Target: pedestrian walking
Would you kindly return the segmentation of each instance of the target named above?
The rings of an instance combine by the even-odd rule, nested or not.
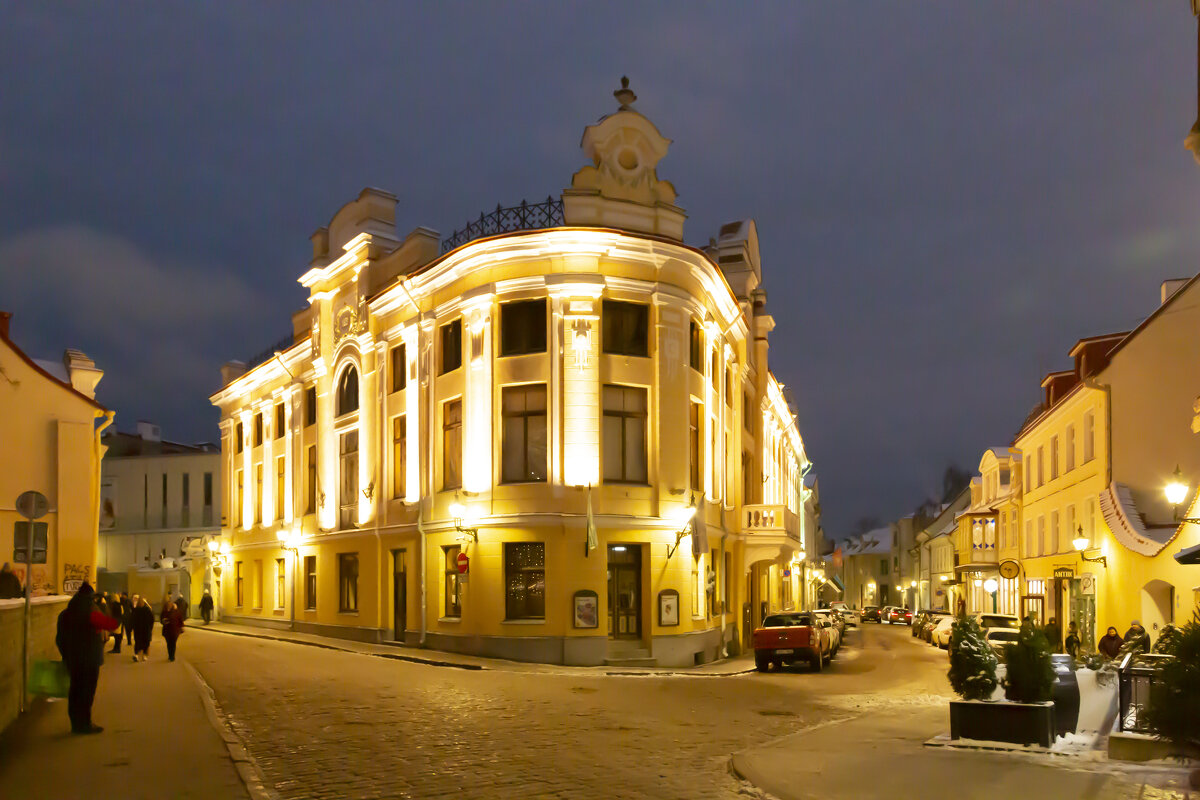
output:
[[[133,610],[134,650],[134,661],[146,661],[155,621],[154,612],[145,598],[138,598],[138,604]]]
[[[1140,639],[1140,643],[1138,647],[1143,653],[1149,653],[1151,648],[1150,636],[1142,626],[1138,620],[1133,620],[1129,629],[1124,636],[1124,640],[1127,644],[1135,639]]]
[[[56,644],[69,673],[70,683],[68,698],[68,711],[73,734],[91,734],[101,732],[102,728],[92,723],[91,712],[97,687],[100,668],[103,662],[105,632],[115,629],[114,619],[100,612],[96,604],[94,589],[85,581],[58,618]]]
[[[1053,653],[1062,653],[1062,636],[1061,629],[1057,621],[1056,617],[1050,617],[1043,630],[1043,633],[1051,646]]]
[[[20,580],[13,571],[9,563],[5,562],[0,569],[0,599],[14,599],[24,597],[24,590]]]
[[[211,621],[212,614],[214,606],[214,601],[209,590],[206,589],[200,603],[200,608],[204,624],[208,625]]]
[[[137,596],[132,599],[124,591],[121,595],[122,623],[127,645],[132,645],[132,634],[133,612]]]
[[[117,623],[113,633],[114,644],[112,650],[109,651],[112,655],[121,653],[121,646],[123,635],[122,629],[123,621],[123,609],[121,605],[119,594],[115,594],[108,599],[108,610],[109,616]]]
[[[1073,658],[1078,658],[1080,648],[1081,644],[1079,636],[1076,622],[1073,621],[1069,623],[1067,636],[1065,642],[1065,650]]]
[[[178,593],[175,602],[182,618],[186,620],[188,615],[189,604],[182,593]]]
[[[1098,651],[1110,659],[1116,658],[1120,651],[1124,643],[1117,630],[1114,626],[1109,626],[1105,635],[1098,643]]]
[[[162,630],[167,646],[169,661],[175,661],[176,646],[178,638],[183,633],[184,621],[178,606],[173,602],[168,602],[167,606],[161,616]]]

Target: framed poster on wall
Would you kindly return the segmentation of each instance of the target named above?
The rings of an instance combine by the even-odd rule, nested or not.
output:
[[[675,626],[679,624],[679,595],[677,591],[670,589],[659,592],[659,626]]]
[[[573,600],[573,627],[578,628],[597,628],[599,620],[598,609],[598,596],[596,592],[584,590],[575,593]]]

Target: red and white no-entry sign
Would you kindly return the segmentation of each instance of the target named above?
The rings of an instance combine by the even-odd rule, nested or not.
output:
[[[467,574],[469,567],[469,558],[466,553],[460,552],[457,557],[457,569],[460,574]]]

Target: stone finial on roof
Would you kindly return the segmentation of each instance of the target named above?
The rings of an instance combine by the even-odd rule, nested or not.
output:
[[[637,99],[636,95],[629,87],[629,80],[627,76],[622,76],[621,81],[621,88],[612,92],[620,105],[618,110],[629,110],[632,105]]]

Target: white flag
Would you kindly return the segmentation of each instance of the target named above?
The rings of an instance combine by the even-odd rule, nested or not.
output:
[[[590,551],[598,547],[598,542],[592,509],[591,492],[591,487],[589,484],[587,498],[586,530],[585,556],[590,555]]]

